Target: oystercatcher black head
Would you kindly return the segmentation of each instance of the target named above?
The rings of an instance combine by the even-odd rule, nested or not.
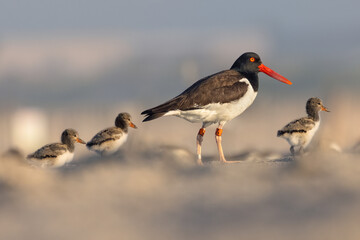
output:
[[[234,69],[240,72],[256,73],[260,71],[259,70],[258,66],[262,64],[260,57],[255,53],[251,52],[248,52],[243,54],[235,61],[230,69]]]
[[[264,65],[261,60],[258,54],[257,54],[253,52],[249,52],[242,54],[234,63],[231,68],[232,69],[236,70],[242,73],[248,73],[252,74],[255,73],[262,72],[273,78],[290,85],[292,84],[289,80]]]
[[[221,162],[227,162],[222,151],[221,138],[222,128],[226,122],[241,114],[244,111],[253,103],[258,91],[258,73],[262,72],[284,83],[291,84],[289,80],[265,66],[258,55],[252,52],[248,52],[243,54],[237,59],[229,70],[225,70],[211,75],[201,79],[196,82],[179,95],[172,99],[156,107],[145,110],[141,114],[146,115],[144,121],[149,121],[164,116],[177,116],[185,119],[191,122],[202,122],[203,124],[197,136],[197,145],[198,163],[201,164],[201,147],[202,137],[205,132],[205,128],[210,125],[215,123],[219,123],[216,133],[216,140],[220,156]]]

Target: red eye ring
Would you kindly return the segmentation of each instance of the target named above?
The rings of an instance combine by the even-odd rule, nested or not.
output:
[[[251,61],[249,62],[254,62],[255,60],[254,56],[253,58],[252,56],[249,60]]]

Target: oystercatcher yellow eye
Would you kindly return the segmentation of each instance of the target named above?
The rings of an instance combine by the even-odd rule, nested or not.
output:
[[[251,62],[254,62],[255,60],[254,56],[253,58],[252,56],[250,59]]]

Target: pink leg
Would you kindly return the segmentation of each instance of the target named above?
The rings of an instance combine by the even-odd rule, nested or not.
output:
[[[223,163],[237,163],[241,161],[228,161],[225,159],[222,147],[221,140],[222,131],[222,127],[220,124],[219,127],[216,129],[215,136],[216,141],[219,153],[220,159],[220,161]]]
[[[201,146],[203,139],[203,137],[205,133],[205,128],[201,128],[198,133],[197,138],[197,142],[196,140],[197,146],[197,158],[198,156],[197,161],[198,165],[203,165],[203,163],[201,157]]]
[[[226,163],[227,161],[224,156],[224,155],[221,142],[221,138],[222,132],[223,130],[221,128],[217,128],[215,133],[215,137],[219,153],[220,159],[221,162]]]

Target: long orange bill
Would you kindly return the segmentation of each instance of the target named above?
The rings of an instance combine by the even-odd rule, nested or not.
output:
[[[324,106],[322,106],[321,109],[321,111],[331,112]]]
[[[262,72],[275,79],[284,83],[291,85],[293,83],[291,82],[287,79],[281,75],[271,69],[267,67],[263,64],[262,64],[258,66],[260,72]]]
[[[79,138],[76,138],[76,140],[77,142],[82,144],[86,144],[86,142]]]
[[[131,122],[130,122],[129,126],[135,129],[137,129],[137,126],[135,125]]]

